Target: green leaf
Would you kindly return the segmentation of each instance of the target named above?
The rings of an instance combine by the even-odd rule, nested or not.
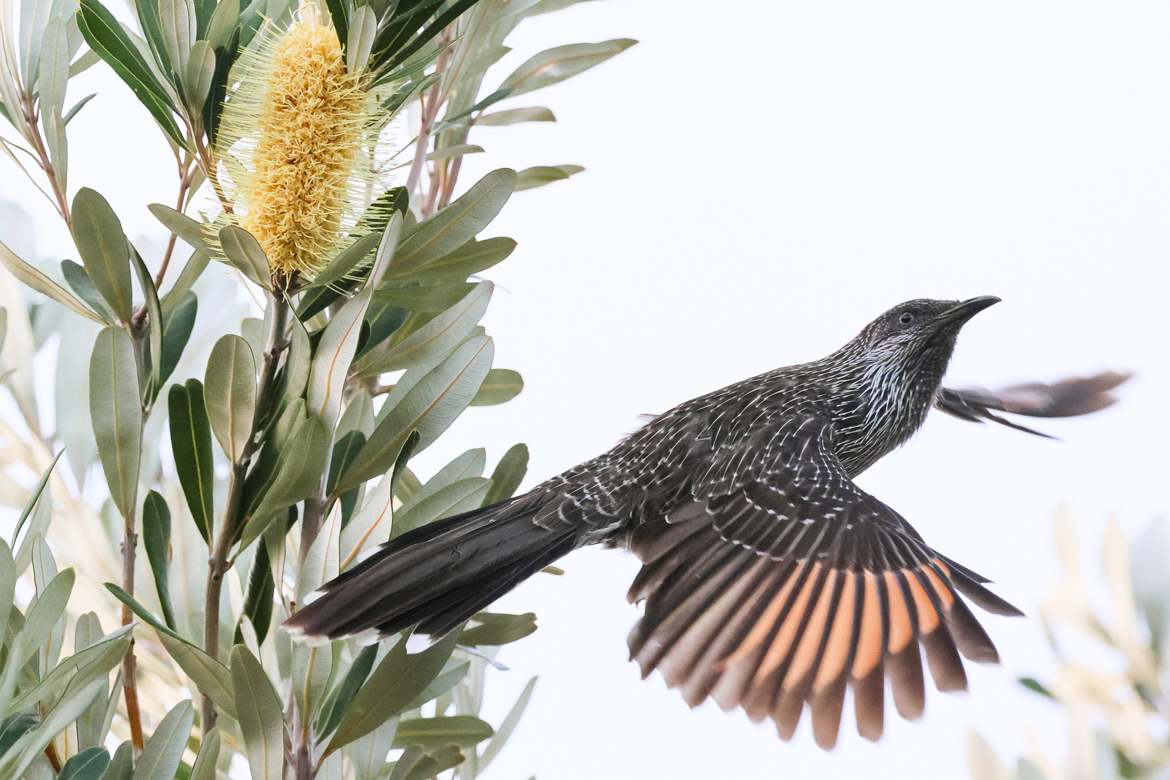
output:
[[[571,176],[586,170],[580,165],[561,165],[559,166],[537,166],[528,168],[518,173],[515,192],[536,188],[557,181],[567,179]]]
[[[371,732],[393,717],[401,713],[408,704],[427,687],[440,672],[453,651],[459,634],[457,629],[423,652],[413,655],[407,655],[405,635],[388,653],[359,691],[346,711],[338,728],[326,751],[325,756]]]
[[[69,286],[92,310],[108,324],[112,324],[114,320],[113,316],[101,295],[93,284],[83,266],[67,259],[61,262],[62,275]]]
[[[349,22],[348,38],[348,44],[346,48],[346,60],[348,72],[352,74],[367,69],[378,24],[377,16],[371,7],[364,5],[355,9]]]
[[[510,96],[515,96],[558,83],[593,67],[629,48],[638,42],[632,39],[615,39],[603,42],[571,44],[552,48],[535,55],[519,67],[502,83],[500,88],[511,90]]]
[[[203,386],[197,379],[189,379],[185,385],[171,385],[168,397],[169,422],[172,449],[181,486],[196,525],[206,542],[212,538],[214,526],[214,509],[213,492],[214,478],[210,424],[205,406]]]
[[[412,431],[403,444],[396,458],[392,473],[385,475],[379,483],[376,490],[359,512],[343,529],[340,539],[340,569],[345,570],[364,552],[388,540],[392,529],[393,503],[397,483],[406,470],[406,466],[417,445],[419,438],[418,431]]]
[[[61,116],[65,111],[64,104],[66,87],[69,76],[70,49],[66,29],[66,21],[63,15],[55,15],[50,17],[43,32],[37,83],[39,91],[39,110],[43,120],[55,112]],[[64,192],[64,186],[59,177],[59,184]]]
[[[425,704],[436,699],[449,691],[463,679],[465,678],[470,669],[470,660],[458,660],[453,658],[448,661],[441,673],[428,685],[426,689],[406,706],[407,711],[421,708]]]
[[[1021,677],[1018,682],[1025,688],[1048,698],[1054,698],[1053,694],[1041,683],[1033,678],[1027,677]]]
[[[468,405],[489,370],[494,353],[491,338],[476,335],[454,350],[442,363],[427,371],[398,399],[378,425],[338,485],[337,494],[341,493],[387,471],[394,462],[411,432],[417,430],[419,435],[418,452],[432,443]]]
[[[39,719],[36,715],[26,712],[16,712],[7,716],[0,725],[0,759],[4,758],[12,747],[26,734],[31,732],[39,723]]]
[[[246,618],[256,632],[257,645],[262,644],[270,627],[273,610],[275,587],[268,548],[266,544],[260,544],[257,549],[252,565],[243,611],[237,625],[234,640],[236,644],[244,643],[243,625]]]
[[[217,729],[212,729],[204,738],[193,766],[189,780],[216,780],[216,766],[220,753],[221,738]]]
[[[133,313],[130,248],[118,218],[104,198],[92,189],[82,188],[74,198],[72,208],[72,230],[74,239],[89,277],[116,317],[123,323],[128,323]]]
[[[160,386],[168,380],[174,371],[190,338],[198,309],[198,301],[196,295],[186,291],[174,306],[169,309],[164,305],[162,311],[162,329],[163,333],[160,378]]]
[[[215,9],[208,26],[206,40],[214,48],[222,47],[228,44],[232,35],[236,28],[240,17],[240,5],[239,0],[220,0]]]
[[[448,745],[427,755],[421,755],[421,748],[408,748],[396,765],[388,780],[424,780],[435,777],[445,771],[463,763],[466,759],[458,747],[454,745]]]
[[[402,287],[383,287],[374,294],[375,300],[381,303],[416,312],[440,313],[454,306],[474,288],[476,284],[464,282],[458,282],[451,284]]]
[[[88,102],[97,96],[97,93],[91,93],[81,99],[70,108],[65,114],[62,121],[67,125]],[[89,63],[93,64],[101,60],[99,57],[91,50],[84,53],[74,65]],[[75,67],[71,67],[70,72],[70,78],[83,71],[85,68],[79,70]],[[88,68],[88,64],[84,65]]]
[[[333,285],[341,281],[351,274],[354,270],[379,244],[382,237],[381,233],[371,233],[356,240],[334,258],[332,262],[307,285],[305,289],[311,289]]]
[[[115,584],[107,582],[103,587],[129,608],[132,612],[158,632],[183,641],[179,635],[165,625],[166,624],[152,613],[132,596]]]
[[[42,753],[55,736],[64,730],[84,712],[103,691],[105,684],[105,680],[95,680],[72,696],[63,699],[47,714],[33,734],[21,739],[23,743],[29,736],[33,737],[25,745],[13,771],[5,776],[12,777],[20,777]]]
[[[163,43],[170,62],[172,71],[176,74],[185,74],[192,43],[196,38],[196,21],[194,8],[190,0],[157,0],[158,18]]]
[[[332,693],[323,707],[317,731],[321,735],[331,734],[337,727],[358,691],[369,675],[377,656],[378,646],[369,644],[358,653],[341,683]]]
[[[453,744],[462,747],[471,747],[490,738],[495,733],[490,725],[477,717],[465,715],[412,719],[400,721],[394,742],[394,748],[404,748],[416,745],[429,750]]]
[[[309,337],[303,324],[297,317],[293,315],[290,330],[288,356],[283,374],[283,388],[282,393],[284,405],[290,403],[302,396],[307,385],[312,365],[312,349]]]
[[[283,740],[284,726],[281,703],[261,665],[245,646],[237,645],[232,650],[230,667],[240,725],[253,780],[282,780],[284,767]]]
[[[158,630],[158,638],[170,656],[198,688],[199,692],[208,696],[215,704],[220,711],[236,720],[237,715],[233,691],[233,682],[229,669],[199,648],[165,631]]]
[[[219,339],[213,348],[207,364],[205,394],[208,415],[213,432],[231,463],[239,462],[251,436],[256,403],[256,362],[249,345],[244,339],[233,334],[228,334]]]
[[[481,772],[490,764],[510,737],[528,704],[532,694],[537,678],[533,677],[529,681],[508,714],[502,722],[496,734],[484,749],[480,757],[479,768]]]
[[[491,172],[474,185],[462,196],[418,226],[400,245],[387,273],[390,278],[406,271],[416,269],[457,249],[481,231],[495,218],[514,189],[517,173],[508,169],[500,169]]]
[[[17,280],[34,290],[65,306],[75,313],[100,324],[106,324],[103,320],[84,305],[75,297],[43,273],[20,258],[0,241],[0,261]]]
[[[30,495],[14,527],[13,534],[13,544],[14,546],[24,524],[35,508],[47,485],[53,470],[65,450],[60,450],[43,474]],[[12,598],[5,600],[0,598],[0,604],[12,603]],[[0,596],[5,593],[5,589],[0,586]],[[0,583],[4,578],[0,576]],[[0,624],[0,630],[4,626]],[[11,551],[8,556],[11,557]]]
[[[33,688],[25,692],[11,704],[11,709],[16,711],[30,709],[47,702],[65,688],[76,689],[100,677],[104,679],[112,669],[120,663],[130,646],[131,626],[126,626],[90,646],[61,661]]]
[[[461,157],[469,154],[482,153],[485,151],[481,146],[473,144],[460,144],[442,148],[428,154],[425,159],[429,162],[457,157]]]
[[[435,362],[466,341],[486,312],[495,286],[490,281],[483,281],[474,287],[462,300],[386,350],[371,350],[354,364],[354,372],[366,376],[375,376],[379,374]]]
[[[194,717],[194,708],[189,700],[184,700],[171,709],[158,725],[145,745],[142,753],[137,762],[133,776],[134,780],[173,780],[191,733]]]
[[[120,744],[115,751],[108,769],[102,780],[131,780],[133,773],[133,747],[131,742],[127,740]]]
[[[523,379],[518,372],[507,369],[491,369],[476,395],[471,401],[470,406],[491,406],[504,403],[516,397],[523,390]]]
[[[244,529],[240,542],[240,549],[244,549],[261,534],[278,512],[313,494],[319,487],[329,443],[329,438],[318,418],[301,412],[286,441],[280,445],[274,472],[275,476]]]
[[[395,514],[391,538],[395,538],[411,530],[439,519],[457,514],[480,506],[490,487],[490,480],[480,477],[472,477],[459,480],[438,490],[430,495],[423,493],[412,497],[411,501],[403,505]]]
[[[161,389],[162,352],[163,344],[163,323],[160,305],[152,277],[137,251],[131,246],[130,251],[140,285],[144,292],[146,308],[149,316],[148,333],[150,376],[148,384],[148,398],[152,401]]]
[[[271,289],[271,277],[267,258],[255,237],[245,229],[230,224],[219,231],[220,244],[227,261],[253,282],[266,289]]]
[[[143,503],[142,521],[144,545],[152,572],[164,619],[168,627],[177,631],[177,625],[170,602],[169,585],[169,567],[171,555],[171,518],[168,506],[160,494],[152,490],[147,495]]]
[[[480,241],[473,240],[418,269],[409,269],[397,275],[392,268],[386,275],[386,282],[390,283],[409,280],[416,280],[429,285],[465,281],[471,274],[476,274],[497,264],[508,257],[516,247],[516,241],[506,237],[495,237]]]
[[[57,780],[100,780],[110,763],[110,754],[102,747],[93,747],[75,754],[65,763],[57,776]]]
[[[169,207],[159,204],[150,204],[147,209],[169,230],[190,245],[194,249],[204,252],[210,251],[211,247],[203,224]]]
[[[112,499],[122,515],[127,516],[135,510],[142,440],[143,413],[133,341],[123,329],[109,325],[97,335],[90,364],[90,412],[98,451]]]
[[[522,481],[526,473],[529,456],[528,448],[521,442],[509,449],[501,459],[491,476],[492,485],[484,499],[484,505],[489,506],[512,497]]]
[[[472,620],[476,625],[465,629],[460,638],[460,644],[466,646],[500,646],[517,641],[535,632],[537,628],[535,613],[516,615],[480,612]]]
[[[15,587],[16,573],[11,548],[0,538],[0,605],[8,605],[7,608],[0,606],[0,637],[6,636],[12,606],[15,602]],[[4,710],[0,709],[0,716],[4,715]],[[0,643],[4,642],[0,638]]]
[[[182,81],[189,114],[193,117],[202,118],[205,103],[210,93],[215,74],[216,59],[213,47],[206,41],[197,41],[191,46],[190,55]]]
[[[80,7],[77,18],[79,28],[88,45],[103,58],[122,80],[129,86],[171,139],[182,148],[187,148],[186,142],[174,119],[174,105],[129,36],[109,11],[97,0],[80,0]]]
[[[505,126],[527,122],[556,122],[555,116],[550,109],[543,107],[525,107],[501,111],[479,116],[474,123],[478,126]]]

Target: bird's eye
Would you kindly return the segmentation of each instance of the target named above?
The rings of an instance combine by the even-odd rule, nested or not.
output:
[[[904,327],[909,325],[914,322],[915,316],[912,312],[906,311],[901,314],[899,318],[899,324]]]

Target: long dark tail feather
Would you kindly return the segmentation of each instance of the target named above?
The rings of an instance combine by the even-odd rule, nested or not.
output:
[[[418,633],[443,636],[524,580],[573,549],[575,538],[573,532],[562,529],[551,531],[533,523],[534,509],[516,500],[454,516],[415,529],[383,545],[376,553],[323,587],[319,597],[293,614],[284,624],[291,632],[309,637],[338,638],[373,630],[385,638],[415,624]]]

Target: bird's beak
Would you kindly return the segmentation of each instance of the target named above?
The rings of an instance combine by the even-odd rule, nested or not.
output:
[[[960,326],[965,323],[977,313],[1001,301],[997,296],[980,296],[962,302],[942,314],[939,320],[954,326]]]

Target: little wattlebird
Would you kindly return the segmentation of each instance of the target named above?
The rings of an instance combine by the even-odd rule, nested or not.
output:
[[[999,299],[988,296],[962,301],[914,300],[883,313],[850,342],[824,359],[769,372],[684,403],[654,419],[610,451],[545,482],[522,496],[417,528],[393,540],[336,579],[285,623],[291,632],[309,638],[336,638],[370,631],[386,638],[410,627],[435,637],[451,632],[512,587],[576,548],[592,544],[630,548],[644,563],[629,592],[631,602],[645,601],[645,614],[629,636],[630,652],[646,676],[657,667],[692,707],[710,697],[726,710],[740,705],[754,721],[770,716],[783,739],[791,736],[807,701],[817,744],[829,749],[837,738],[847,684],[854,692],[857,726],[863,736],[877,740],[883,729],[884,678],[890,678],[895,706],[902,717],[918,718],[925,704],[920,644],[936,686],[943,691],[966,689],[966,677],[960,654],[975,662],[996,662],[998,653],[962,597],[996,615],[1022,614],[983,585],[989,581],[930,548],[897,512],[856,486],[853,479],[920,429],[932,405],[967,420],[990,419],[1020,428],[995,414],[1000,411],[1055,417],[1091,412],[1114,402],[1107,392],[1126,378],[1115,374],[1014,388],[1000,394],[939,388],[962,325]]]

